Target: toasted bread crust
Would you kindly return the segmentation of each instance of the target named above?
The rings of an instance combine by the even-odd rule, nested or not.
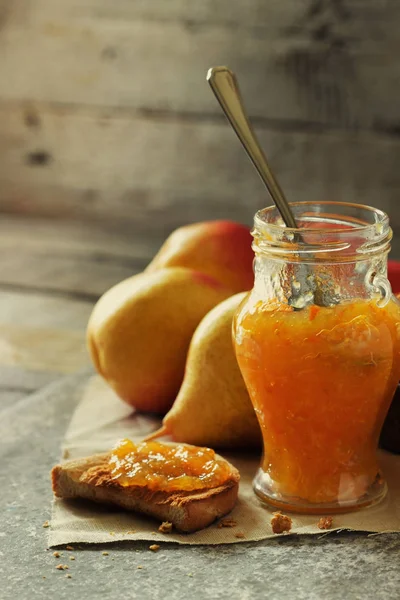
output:
[[[193,532],[208,526],[216,519],[225,515],[232,510],[237,498],[239,481],[240,477],[238,471],[230,464],[231,475],[223,485],[215,488],[188,492],[154,492],[145,487],[139,486],[123,487],[112,477],[108,462],[110,454],[106,453],[64,463],[53,468],[51,474],[53,491],[56,496],[62,498],[83,498],[104,504],[116,505],[128,510],[139,512],[156,518],[162,521],[172,522],[176,530],[183,532]]]

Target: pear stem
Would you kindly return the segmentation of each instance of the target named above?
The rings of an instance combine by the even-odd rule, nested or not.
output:
[[[167,428],[165,424],[163,426],[154,432],[145,437],[143,440],[145,442],[151,441],[158,438],[168,434],[169,433]]]

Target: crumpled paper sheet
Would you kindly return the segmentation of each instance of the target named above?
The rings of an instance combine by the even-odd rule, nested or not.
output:
[[[263,540],[277,535],[272,533],[270,522],[274,509],[269,509],[262,505],[252,490],[252,480],[259,464],[259,457],[224,453],[225,457],[239,469],[241,476],[239,500],[229,517],[238,523],[235,527],[219,528],[217,523],[201,531],[191,534],[180,534],[175,532],[164,534],[158,532],[159,522],[140,515],[81,501],[65,501],[58,499],[54,501],[49,538],[49,546],[77,543],[101,543],[125,540],[147,540],[151,542],[175,542],[183,544],[222,544]],[[81,457],[109,450],[121,438],[128,437],[137,441],[158,427],[160,423],[158,419],[136,413],[119,399],[100,377],[92,376],[84,390],[81,400],[73,416],[63,444],[63,455],[65,459]],[[352,513],[333,516],[333,527],[331,531],[343,529],[379,533],[400,531],[400,457],[381,451],[380,458],[383,472],[388,482],[389,492],[384,501],[378,505]],[[290,514],[293,522],[291,533],[320,535],[326,533],[317,527],[319,516],[298,515]]]

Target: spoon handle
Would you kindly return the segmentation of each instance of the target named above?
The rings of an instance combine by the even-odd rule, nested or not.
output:
[[[210,68],[207,75],[207,80],[222,109],[245,149],[250,159],[254,165],[267,188],[284,221],[286,226],[290,228],[298,228],[291,209],[286,199],[278,182],[270,169],[266,158],[246,115],[236,77],[227,67],[216,67]]]

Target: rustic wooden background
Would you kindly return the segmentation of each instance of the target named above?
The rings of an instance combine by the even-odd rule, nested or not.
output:
[[[400,229],[399,191],[400,185],[400,60],[400,0],[11,0],[0,0],[0,204],[3,212],[105,223],[108,227],[149,233],[158,241],[179,224],[194,220],[226,217],[250,222],[255,209],[270,203],[258,179],[220,111],[204,79],[209,65],[227,64],[237,72],[250,114],[272,163],[290,199],[338,199],[375,204],[389,211],[395,228]]]

